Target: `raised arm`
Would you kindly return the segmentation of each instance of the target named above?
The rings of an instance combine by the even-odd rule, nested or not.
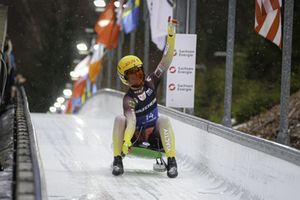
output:
[[[152,78],[154,79],[155,85],[158,83],[165,71],[167,71],[173,59],[174,50],[175,42],[175,35],[176,37],[175,30],[175,25],[179,23],[178,22],[177,20],[171,20],[171,18],[169,16],[168,23],[168,30],[167,43],[163,53],[163,56],[159,64],[156,69]]]
[[[161,65],[165,68],[165,72],[168,69],[173,59],[174,50],[175,40],[175,35],[176,37],[175,30],[175,24],[178,24],[178,21],[176,20],[171,20],[171,19],[169,16],[168,23],[168,30],[167,43],[165,48],[164,51],[163,55],[162,60],[161,60],[159,65]]]

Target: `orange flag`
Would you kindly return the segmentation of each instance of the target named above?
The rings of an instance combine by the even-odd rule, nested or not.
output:
[[[104,49],[103,44],[100,44],[98,43],[99,46],[98,49],[93,52],[93,55],[90,62],[89,71],[89,78],[90,82],[95,82],[96,79],[99,74],[100,73],[102,60],[103,54]]]
[[[100,72],[101,68],[102,58],[100,60],[96,62],[91,64],[89,70],[89,78],[90,82],[95,83],[97,77]]]
[[[118,44],[118,39],[120,31],[120,26],[117,24],[116,24],[113,29],[111,35],[110,40],[107,46],[106,46],[108,50],[109,48],[109,51],[112,47],[116,48]]]
[[[97,37],[96,43],[101,43],[105,45],[106,47],[108,46],[111,34],[114,24],[116,13],[115,15],[114,8],[114,4],[115,0],[111,0],[106,7],[104,11],[100,16],[95,26],[94,27],[95,32],[98,34],[98,39]]]
[[[68,101],[66,112],[66,114],[71,114],[72,110],[72,96]]]
[[[87,75],[80,77],[79,78],[79,79],[75,81],[75,83],[73,85],[73,91],[70,99],[69,100],[66,112],[67,114],[71,114],[72,112],[72,106],[73,108],[72,103],[74,98],[78,98],[83,96],[82,95],[84,91],[85,86],[87,78]]]
[[[75,82],[73,86],[74,90],[73,89],[72,97],[81,97],[83,93],[84,88],[86,83],[87,78],[87,74],[86,76],[79,77],[77,81]]]
[[[124,2],[124,0],[119,0],[120,5],[119,6],[117,14],[117,20],[115,25],[112,31],[111,38],[110,36],[110,41],[107,47],[107,49],[111,50],[111,47],[116,48],[118,44],[118,39],[120,31],[121,29],[122,31],[122,15],[124,10],[123,6]]]

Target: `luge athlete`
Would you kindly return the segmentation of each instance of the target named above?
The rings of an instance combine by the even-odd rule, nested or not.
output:
[[[173,57],[175,41],[175,24],[179,24],[177,20],[170,20],[169,16],[168,23],[168,31],[167,42],[162,59],[153,73],[145,80],[144,68],[142,62],[138,57],[131,55],[123,57],[119,62],[117,69],[119,77],[124,84],[129,86],[128,92],[125,95],[123,101],[123,106],[124,116],[117,116],[114,123],[113,134],[114,159],[113,164],[113,175],[120,175],[124,173],[122,158],[122,153],[126,155],[130,152],[130,147],[136,139],[139,143],[146,142],[153,146],[156,146],[158,142],[163,145],[167,158],[167,173],[168,177],[173,178],[177,177],[178,173],[177,169],[177,165],[175,157],[175,139],[173,130],[169,119],[165,116],[158,116],[158,111],[156,97],[156,92],[158,85],[171,64]]]

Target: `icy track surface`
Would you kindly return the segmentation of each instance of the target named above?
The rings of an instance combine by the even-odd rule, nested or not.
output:
[[[154,160],[131,158],[125,158],[123,161],[125,173],[122,176],[116,177],[112,175],[110,166],[113,160],[113,153],[111,149],[112,137],[112,129],[115,116],[106,112],[104,116],[89,118],[85,116],[75,115],[60,115],[38,114],[31,114],[32,119],[36,130],[40,152],[45,174],[48,198],[53,200],[64,199],[174,199],[240,199],[246,196],[245,192],[241,191],[233,186],[226,184],[220,180],[211,177],[199,167],[191,165],[186,161],[181,159],[177,159],[179,171],[179,176],[173,180],[167,177],[166,172],[157,172],[153,171]]]

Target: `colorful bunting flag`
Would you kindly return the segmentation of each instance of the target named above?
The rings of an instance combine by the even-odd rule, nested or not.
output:
[[[111,0],[106,7],[104,11],[100,16],[95,26],[94,27],[95,32],[98,34],[98,39],[97,37],[96,43],[101,43],[105,45],[106,47],[108,46],[111,34],[114,24],[116,14],[115,13],[114,8],[115,8],[114,4],[115,0]]]
[[[110,41],[107,47],[107,49],[111,50],[111,47],[116,48],[118,44],[118,41],[120,30],[122,30],[123,26],[122,28],[122,15],[124,10],[123,6],[124,2],[124,0],[119,0],[120,5],[119,6],[117,14],[117,20],[115,25],[112,31],[111,38],[110,36]]]
[[[96,79],[100,72],[101,68],[102,59],[103,55],[104,47],[102,44],[98,43],[99,46],[97,50],[94,51],[92,57],[90,61],[89,72],[89,78],[90,82],[95,82]]]
[[[89,66],[88,62],[89,64],[91,57],[91,55],[87,55],[84,59],[75,66],[74,71],[77,75],[78,73],[78,76],[86,76],[84,75],[88,74],[89,70]]]
[[[73,85],[73,91],[70,99],[69,100],[66,113],[68,114],[72,114],[77,113],[73,111],[78,111],[82,104],[81,105],[81,100],[84,90],[84,89],[86,85],[86,81],[88,77],[88,74],[85,74],[87,75],[78,78]]]
[[[268,39],[280,47],[281,50],[282,33],[281,28],[281,12],[282,0],[256,0],[256,4],[255,8],[256,12],[255,23],[255,31],[259,34]]]
[[[128,0],[126,6],[125,10],[122,16],[122,21],[124,30],[126,34],[130,33],[132,31],[137,28],[139,19],[139,12],[140,0]]]

